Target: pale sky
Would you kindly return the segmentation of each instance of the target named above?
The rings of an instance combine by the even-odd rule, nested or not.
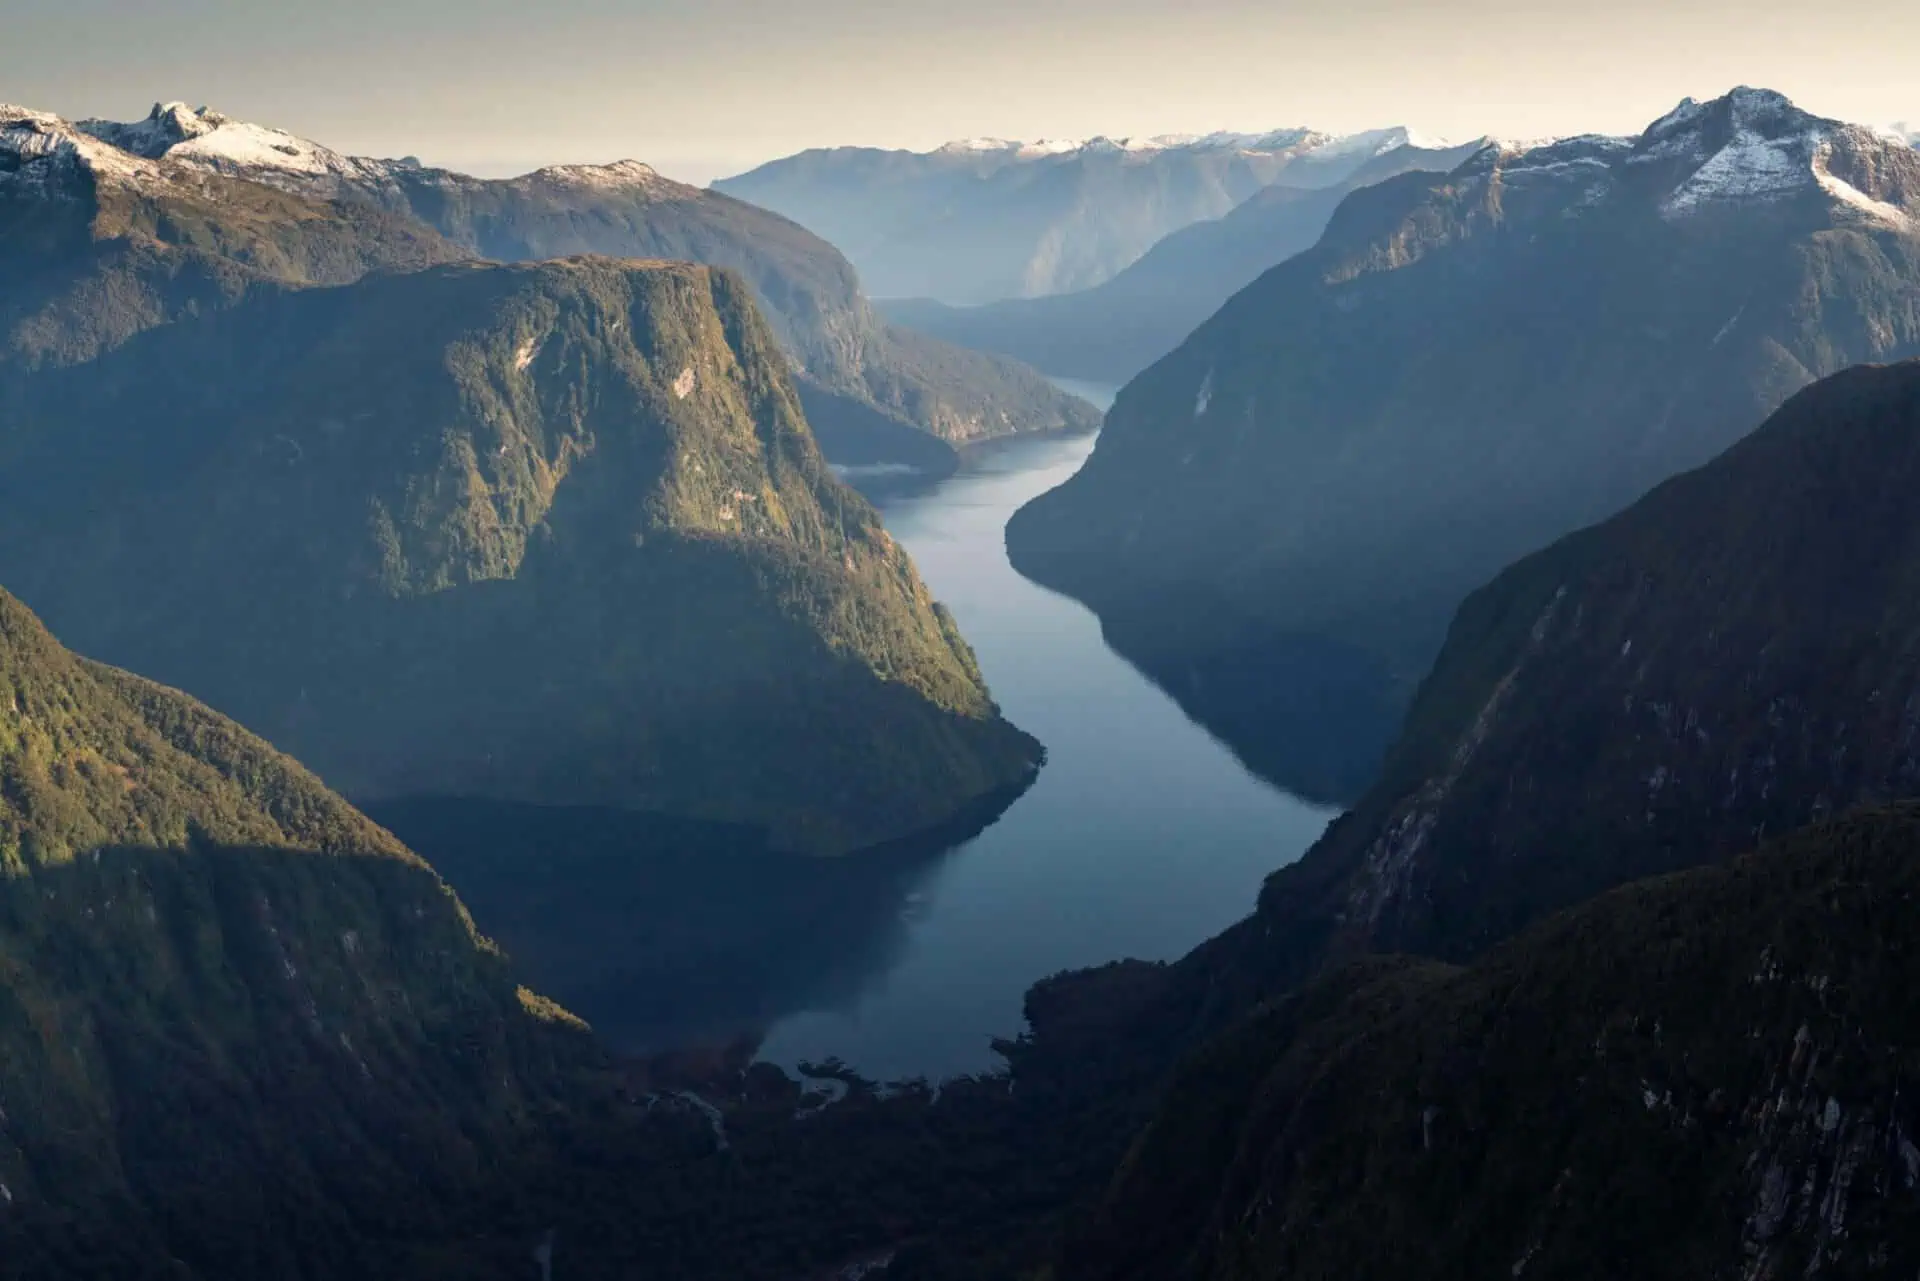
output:
[[[1338,0],[377,0],[169,0],[0,0],[0,98],[73,116],[140,117],[156,100],[186,99],[363,155],[417,154],[427,162],[495,174],[562,162],[642,158],[674,176],[698,182],[810,146],[854,144],[925,148],[958,136],[1087,137],[1306,126],[1341,131],[1402,123],[1451,138],[1635,131],[1684,96],[1709,97],[1741,83],[1780,89],[1818,113],[1871,124],[1920,118],[1920,0]]]

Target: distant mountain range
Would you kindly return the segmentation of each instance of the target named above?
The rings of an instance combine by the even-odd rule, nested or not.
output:
[[[1263,275],[1119,395],[1097,448],[1079,476],[1017,513],[1008,548],[1022,572],[1095,604],[1115,641],[1272,776],[1338,796],[1365,782],[1460,598],[1503,562],[1618,509],[1664,478],[1713,457],[1799,387],[1852,363],[1920,354],[1920,153],[1878,132],[1808,115],[1777,94],[1744,88],[1710,103],[1687,102],[1634,138],[1583,137],[1523,150],[1491,146],[1449,175],[1410,173],[1355,192],[1338,207],[1319,245]]]
[[[554,167],[511,180],[488,180],[400,161],[350,157],[288,134],[173,102],[135,123],[68,121],[18,108],[0,108],[0,177],[34,155],[60,153],[64,199],[48,206],[46,182],[13,181],[0,190],[0,223],[16,230],[8,244],[24,261],[0,261],[0,287],[15,279],[28,287],[8,289],[0,358],[58,364],[83,359],[172,314],[226,304],[261,283],[342,283],[364,272],[474,256],[517,262],[588,253],[695,261],[741,271],[790,354],[822,439],[838,462],[903,461],[934,470],[953,465],[950,444],[1024,430],[1086,429],[1098,423],[1095,411],[1009,360],[983,357],[891,326],[872,314],[851,265],[831,246],[785,219],[729,198],[666,180],[641,163]]]
[[[1137,261],[1095,288],[1041,298],[1014,299],[971,307],[955,307],[925,299],[889,301],[882,308],[899,322],[969,347],[1011,355],[1060,377],[1115,383],[1127,381],[1173,349],[1233,295],[1271,267],[1315,245],[1339,204],[1353,191],[1409,171],[1448,172],[1488,144],[1483,140],[1444,150],[1402,145],[1374,156],[1342,180],[1324,188],[1294,186],[1294,172],[1255,192],[1223,217],[1194,223],[1168,235]]]
[[[1167,235],[1194,222],[1221,217],[1257,191],[1282,178],[1297,187],[1335,186],[1375,156],[1420,140],[1398,127],[1341,137],[1303,129],[1120,142],[1103,138],[1073,143],[1024,143],[985,138],[956,143],[925,153],[851,147],[803,152],[715,184],[716,189],[781,212],[833,241],[856,263],[873,293],[884,298],[925,298],[961,306],[1089,289],[1117,274]]]

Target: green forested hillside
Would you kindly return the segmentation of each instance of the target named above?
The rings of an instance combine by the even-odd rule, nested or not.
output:
[[[200,323],[158,330],[83,368],[37,378],[1,478],[0,577],[85,651],[188,689],[267,735],[354,796],[438,794],[653,810],[764,827],[779,847],[836,853],[935,826],[1031,777],[1039,747],[999,718],[966,646],[865,502],[833,479],[806,429],[775,342],[738,278],[698,267],[577,260],[526,267],[462,265],[267,299]]]
[[[1185,1281],[1269,1278],[1743,1278],[1790,1275],[1893,1276],[1920,1265],[1920,1149],[1916,1149],[1913,932],[1920,881],[1920,817],[1909,807],[1868,813],[1798,833],[1739,863],[1633,885],[1554,919],[1466,970],[1399,957],[1362,962],[1256,1011],[1184,1064],[1099,1205],[1070,1232],[1052,1274],[1062,1281]]]
[[[0,593],[0,1276],[321,1276],[405,1264],[408,1239],[428,1239],[473,1196],[592,1053],[568,1015],[520,988],[446,886],[415,856],[266,744],[181,694],[71,656],[13,599]],[[404,1187],[405,1207],[385,1202]]]

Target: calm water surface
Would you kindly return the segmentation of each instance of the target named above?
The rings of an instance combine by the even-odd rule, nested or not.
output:
[[[837,1055],[869,1077],[942,1076],[994,1067],[989,1038],[1021,1031],[1023,994],[1035,980],[1056,972],[1122,958],[1173,959],[1250,911],[1264,875],[1300,856],[1333,815],[1274,790],[1248,774],[1227,749],[1185,718],[1173,702],[1105,646],[1092,613],[1019,577],[1005,558],[1003,528],[1016,507],[1071,477],[1093,447],[1089,437],[1008,442],[983,453],[934,491],[882,505],[889,531],[908,548],[936,595],[953,609],[1006,716],[1045,742],[1051,754],[1038,782],[998,823],[926,872],[903,901],[901,934],[887,951],[888,966],[825,1006],[790,1015],[774,1024],[762,1056],[786,1065]],[[1101,389],[1068,387],[1091,398]]]

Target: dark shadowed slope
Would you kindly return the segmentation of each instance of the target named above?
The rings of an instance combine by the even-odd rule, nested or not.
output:
[[[1236,1281],[1275,1277],[1407,1278],[1725,1278],[1898,1275],[1920,1265],[1920,1124],[1913,932],[1920,919],[1920,816],[1909,806],[1808,829],[1736,864],[1633,885],[1543,925],[1466,971],[1414,960],[1376,960],[1350,968],[1256,1012],[1185,1064],[1097,1210],[1069,1238],[1053,1274],[1065,1281]]]
[[[351,795],[436,794],[646,810],[765,827],[777,847],[836,853],[935,826],[1029,779],[1040,749],[999,718],[966,646],[866,502],[833,479],[808,433],[777,347],[742,281],[705,268],[581,259],[526,267],[464,265],[283,297],[149,335],[86,367],[39,379],[4,471],[0,575],[87,651],[186,688],[269,734]]]
[[[1118,641],[1253,758],[1311,738],[1317,722],[1290,720],[1291,686],[1313,687],[1313,662],[1269,680],[1254,659],[1265,648],[1330,650],[1340,669],[1376,667],[1384,678],[1359,717],[1401,704],[1435,653],[1454,605],[1499,566],[1571,529],[1614,512],[1666,476],[1708,460],[1805,383],[1859,360],[1897,358],[1920,349],[1920,153],[1870,131],[1812,118],[1774,94],[1744,89],[1714,103],[1685,105],[1635,139],[1581,138],[1526,152],[1489,149],[1450,176],[1405,175],[1349,196],[1316,248],[1269,272],[1120,395],[1089,465],[1070,483],[1029,505],[1009,526],[1009,547],[1021,571],[1096,605]],[[1234,723],[1241,709],[1271,704],[1267,731]]]
[[[1758,431],[1707,466],[1670,481],[1619,516],[1522,561],[1466,600],[1378,785],[1299,865],[1274,875],[1243,941],[1272,939],[1261,963],[1278,982],[1304,962],[1361,949],[1468,958],[1538,917],[1625,881],[1739,853],[1764,837],[1857,805],[1920,794],[1920,673],[1911,662],[1920,624],[1912,585],[1920,579],[1920,530],[1906,495],[1920,479],[1920,362],[1849,370],[1799,394]]]
[[[12,598],[0,593],[0,1272],[9,1276],[329,1276],[426,1268],[411,1244],[444,1234],[527,1136],[592,1050],[566,1015],[520,988],[433,871],[289,759],[183,695],[71,656]]]

